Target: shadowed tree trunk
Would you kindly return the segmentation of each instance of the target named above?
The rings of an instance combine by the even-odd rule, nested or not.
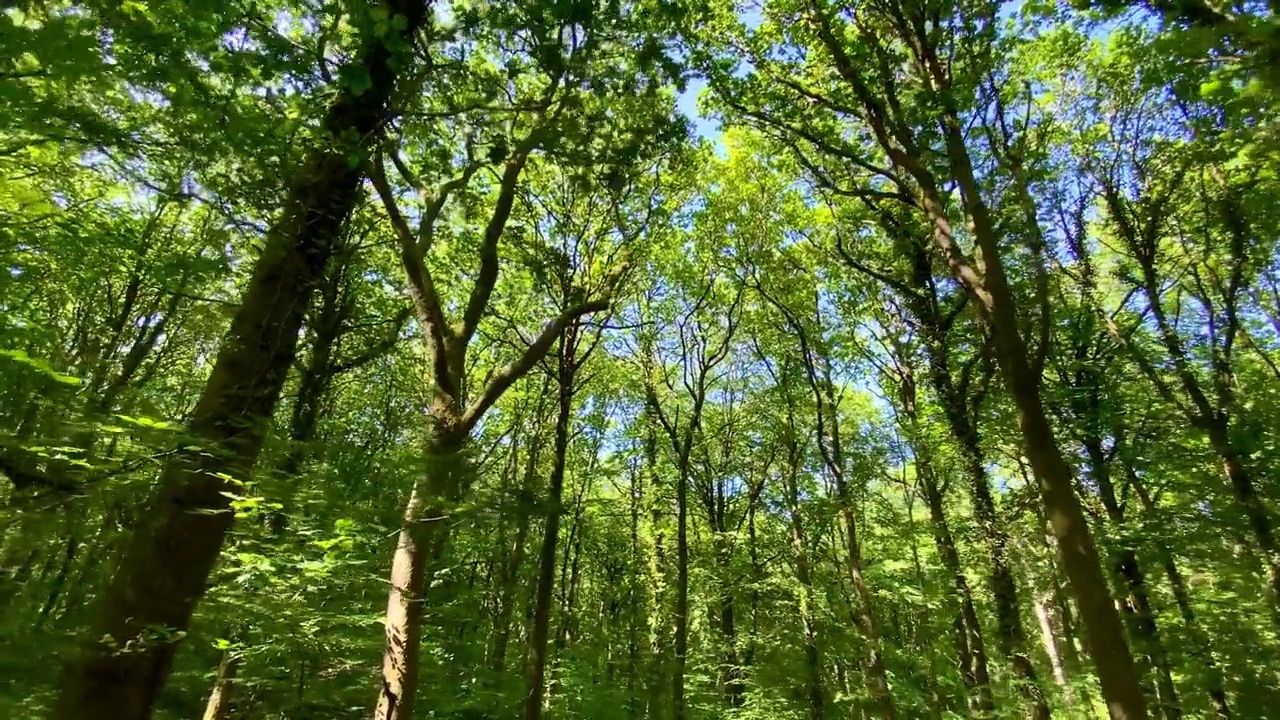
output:
[[[348,87],[339,91],[321,125],[332,142],[312,151],[294,177],[282,214],[272,228],[188,427],[192,445],[201,449],[176,453],[164,469],[149,508],[143,512],[99,601],[90,643],[66,668],[54,709],[55,716],[69,720],[146,720],[168,675],[178,642],[206,585],[234,516],[228,509],[234,485],[218,476],[242,478],[252,469],[293,358],[303,317],[340,230],[357,201],[361,171],[350,162],[351,154],[362,155],[379,133],[396,81],[392,51],[382,40],[368,38],[352,65],[369,76],[369,86],[360,94]],[[426,4],[412,0],[395,0],[393,10],[408,21],[398,37],[411,39],[425,20]]]
[[[963,679],[971,689],[969,704],[975,715],[988,716],[994,709],[984,641],[967,576],[963,570],[953,536],[945,514],[943,493],[932,465],[932,452],[922,434],[917,401],[917,388],[910,348],[902,341],[896,339],[890,341],[903,425],[914,452],[916,474],[923,492],[930,515],[930,525],[935,545],[944,567],[952,579],[955,600],[959,607],[956,628],[955,645]],[[947,376],[946,386],[949,390],[953,388]],[[894,328],[895,333],[905,328]]]
[[[782,316],[786,327],[799,346],[804,378],[816,406],[815,427],[818,448],[824,466],[832,481],[839,521],[837,533],[845,551],[842,564],[851,586],[851,618],[866,644],[864,682],[880,716],[886,720],[896,717],[896,707],[891,693],[878,631],[872,594],[863,574],[863,559],[852,493],[849,487],[841,431],[838,397],[831,376],[831,355],[822,331],[817,296],[805,300],[812,303],[802,316],[756,281],[755,288]]]
[[[562,498],[577,370],[585,358],[579,357],[580,325],[574,321],[561,333],[557,361],[558,410],[554,434],[553,458],[548,491],[545,501],[546,515],[539,559],[539,570],[535,593],[522,717],[526,720],[539,720],[542,714],[547,651],[557,555],[557,546],[563,507]]]
[[[467,350],[487,312],[499,273],[499,244],[511,215],[521,175],[531,155],[551,133],[549,124],[536,126],[501,164],[499,188],[481,241],[479,269],[470,288],[460,324],[449,321],[425,257],[436,222],[452,193],[463,188],[480,166],[472,163],[459,177],[426,194],[432,198],[415,233],[398,204],[380,154],[370,166],[370,178],[383,203],[395,233],[420,331],[426,342],[434,384],[428,415],[427,469],[409,494],[393,559],[387,609],[382,681],[374,713],[375,720],[408,720],[413,717],[424,595],[431,566],[447,545],[449,513],[465,497],[471,475],[462,453],[472,430],[505,392],[543,359],[563,330],[580,316],[608,309],[620,269],[606,277],[599,296],[564,308],[523,351],[516,360],[491,376],[474,399],[468,398]],[[392,159],[398,168],[404,164],[392,153]]]
[[[788,391],[786,383],[792,379],[785,363],[776,372],[768,359],[760,355],[777,389],[783,394],[786,407],[786,424],[784,428],[785,465],[780,472],[785,496],[796,577],[800,586],[797,599],[803,628],[809,720],[822,720],[827,716],[828,695],[823,679],[824,665],[818,630],[818,617],[815,599],[810,545],[801,506],[799,482],[805,463],[805,447],[795,414],[795,401]],[[749,512],[754,566],[757,561],[754,554],[755,526],[753,505]]]
[[[534,502],[534,494],[538,471],[538,464],[543,442],[541,436],[544,421],[541,404],[536,413],[526,452],[526,462],[518,495],[515,538],[508,546],[501,547],[498,560],[500,564],[499,591],[494,621],[494,635],[489,667],[495,674],[505,674],[507,649],[510,637],[511,619],[516,601],[516,586],[526,553],[527,539]]]
[[[1116,549],[1112,558],[1114,572],[1123,583],[1128,594],[1121,602],[1123,611],[1130,619],[1130,623],[1141,650],[1145,653],[1156,676],[1156,684],[1161,712],[1167,720],[1177,720],[1181,715],[1176,688],[1172,678],[1172,668],[1159,631],[1142,570],[1134,548],[1127,545]],[[1125,521],[1125,513],[1116,496],[1108,460],[1099,437],[1088,435],[1083,440],[1090,470],[1109,520],[1120,527]],[[1085,393],[1085,388],[1078,388],[1076,392]]]
[[[685,691],[685,670],[687,663],[689,604],[688,486],[693,476],[693,448],[699,436],[710,384],[717,379],[716,368],[726,359],[740,318],[739,311],[742,294],[739,290],[728,307],[724,326],[702,317],[708,310],[706,303],[714,286],[714,278],[705,293],[686,307],[687,318],[676,322],[682,345],[697,348],[697,352],[683,355],[679,360],[679,382],[692,406],[687,412],[669,412],[659,400],[655,375],[660,375],[667,390],[673,391],[678,382],[668,375],[668,369],[646,359],[645,399],[648,410],[664,432],[671,448],[676,467],[676,587],[673,615],[674,634],[673,643],[672,692],[673,720],[684,720],[686,716]]]

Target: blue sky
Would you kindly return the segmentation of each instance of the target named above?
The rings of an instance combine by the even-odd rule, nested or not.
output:
[[[679,94],[677,101],[677,108],[693,122],[694,130],[698,137],[715,140],[722,132],[718,121],[704,116],[699,111],[697,105],[698,98],[707,87],[706,81],[700,78],[696,78],[690,81],[685,91]]]

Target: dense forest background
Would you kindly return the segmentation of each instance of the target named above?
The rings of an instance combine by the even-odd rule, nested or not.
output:
[[[417,718],[1280,718],[1280,442],[1280,134],[1280,7],[1260,2],[972,0],[558,0],[53,0],[3,3],[0,34],[0,717],[71,720]]]

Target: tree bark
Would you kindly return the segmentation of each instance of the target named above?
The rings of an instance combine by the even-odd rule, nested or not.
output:
[[[382,682],[373,717],[377,720],[408,720],[412,718],[416,695],[423,605],[425,601],[426,580],[431,564],[442,551],[449,533],[448,521],[451,508],[460,498],[464,473],[462,451],[465,439],[438,426],[427,453],[427,469],[424,477],[412,490],[405,510],[392,565],[386,617],[386,639],[382,667]]]
[[[157,694],[168,676],[176,648],[204,591],[234,516],[227,495],[237,488],[223,477],[244,478],[253,467],[294,355],[302,319],[339,232],[358,200],[361,172],[349,159],[363,154],[378,135],[396,83],[392,51],[382,40],[368,39],[354,62],[371,80],[362,93],[346,88],[339,91],[322,124],[332,143],[312,151],[294,179],[281,216],[272,229],[188,427],[192,440],[183,443],[200,449],[180,451],[166,464],[148,510],[142,514],[100,599],[89,645],[66,666],[53,713],[67,720],[144,720],[150,717]],[[408,20],[399,38],[412,39],[427,15],[425,2],[394,0],[393,10]]]
[[[504,554],[501,558],[500,583],[497,612],[494,621],[494,641],[489,664],[491,671],[499,675],[505,674],[507,648],[509,643],[511,620],[515,604],[515,588],[525,556],[527,539],[530,526],[531,507],[537,473],[537,467],[542,445],[539,435],[542,430],[542,421],[540,416],[530,439],[520,497],[520,505],[517,511],[516,536],[509,549],[503,548]]]
[[[674,660],[672,672],[673,676],[673,720],[685,720],[685,676],[687,661],[688,635],[689,556],[688,535],[688,486],[689,482],[688,457],[686,453],[679,470],[676,498],[677,523],[676,534],[676,593],[673,613],[674,629]]]
[[[203,715],[203,720],[228,720],[231,715],[232,704],[231,702],[232,692],[241,658],[237,653],[228,651],[224,653],[217,670],[217,676]]]
[[[999,240],[987,206],[981,197],[958,118],[949,114],[944,123],[949,164],[959,185],[985,267],[980,279],[956,244],[935,189],[927,187],[925,201],[935,222],[935,239],[956,276],[971,293],[991,328],[998,364],[1013,399],[1026,453],[1039,486],[1048,521],[1058,542],[1059,553],[1077,603],[1112,720],[1141,720],[1147,718],[1146,704],[1120,618],[1112,600],[1093,537],[1075,493],[1072,472],[1064,459],[1042,403],[1039,371],[1031,365],[1019,326],[1016,301],[1006,278]]]
[[[1062,654],[1059,647],[1051,603],[1053,596],[1049,596],[1033,599],[1034,608],[1041,631],[1042,642],[1046,655],[1050,662],[1051,669],[1055,682],[1064,693],[1069,692],[1067,677],[1065,672]]]
[[[942,495],[930,467],[917,464],[917,471],[923,483],[935,545],[944,567],[952,579],[956,599],[959,603],[959,614],[956,625],[956,645],[962,676],[974,693],[970,702],[971,708],[977,716],[988,716],[995,708],[991,690],[984,642],[969,583],[961,565],[959,555],[945,515]]]
[[[1165,720],[1177,720],[1182,716],[1168,656],[1161,638],[1144,577],[1134,548],[1127,545],[1117,549],[1111,559],[1116,576],[1123,582],[1128,596],[1121,601],[1122,610],[1129,619],[1135,637],[1148,658],[1156,675],[1157,699]],[[1093,478],[1099,489],[1099,495],[1109,520],[1119,527],[1125,523],[1125,513],[1116,496],[1109,463],[1100,438],[1092,434],[1087,434],[1082,440]]]
[[[969,700],[970,709],[979,716],[989,715],[994,709],[985,646],[969,583],[961,565],[959,555],[945,513],[944,498],[932,465],[930,449],[921,435],[915,376],[910,350],[895,342],[893,349],[898,383],[898,396],[905,427],[914,451],[916,475],[922,486],[930,517],[930,525],[935,545],[944,567],[952,578],[955,599],[959,606],[955,638],[956,651],[964,681],[972,690]],[[943,396],[956,403],[965,404],[958,397],[945,366],[945,358],[940,358],[932,375],[936,386],[945,386]],[[925,322],[934,337],[944,335],[936,317],[925,317]],[[999,556],[1003,558],[1003,544],[992,546],[1000,548]],[[979,479],[985,488],[987,478],[983,475]],[[997,606],[1001,604],[997,593]],[[967,415],[961,419],[967,423]]]

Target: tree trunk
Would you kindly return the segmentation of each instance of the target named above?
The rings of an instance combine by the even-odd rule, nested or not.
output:
[[[688,470],[688,456],[682,460],[677,489],[677,517],[676,562],[677,567],[676,594],[673,616],[674,624],[673,709],[673,720],[685,720],[685,690],[684,685],[687,660],[688,630],[688,598],[689,564],[687,495],[689,481]]]
[[[537,720],[541,717],[550,619],[557,559],[557,544],[562,512],[562,496],[572,408],[574,373],[572,354],[576,351],[568,334],[562,336],[560,365],[558,414],[555,428],[553,461],[546,504],[546,516],[539,560],[539,572],[535,595],[522,717],[526,720]]]
[[[737,654],[736,610],[732,572],[732,550],[722,488],[718,486],[716,492],[718,496],[709,508],[709,522],[713,535],[712,539],[718,574],[716,579],[718,596],[716,605],[713,609],[723,647],[723,654],[719,682],[729,707],[741,707],[744,690]]]
[[[662,615],[667,596],[667,555],[664,532],[661,525],[663,516],[662,502],[657,489],[657,439],[651,420],[647,429],[644,447],[645,458],[644,463],[645,471],[649,478],[649,502],[650,522],[653,529],[653,555],[647,567],[653,591],[650,648],[650,666],[648,697],[648,717],[655,720],[665,717],[663,696],[668,685],[667,651],[669,647]]]
[[[583,541],[582,537],[585,530],[582,506],[583,494],[587,488],[585,483],[576,499],[569,541],[565,550],[564,569],[568,576],[562,574],[562,583],[559,626],[555,644],[558,651],[567,647],[574,635],[574,616],[581,575],[581,552]],[[592,468],[587,468],[588,476]]]
[[[463,469],[462,447],[465,438],[442,436],[446,432],[438,427],[427,454],[427,468],[423,480],[414,487],[407,502],[392,564],[386,620],[386,639],[382,668],[382,682],[374,714],[375,720],[409,720],[412,716],[416,690],[424,594],[431,563],[442,551],[449,533],[448,516],[451,508],[460,498]]]
[[[971,708],[977,716],[988,716],[994,709],[984,642],[969,583],[961,565],[959,555],[945,515],[942,495],[930,467],[919,462],[921,457],[917,452],[917,471],[924,487],[935,545],[944,567],[951,576],[960,607],[956,625],[956,645],[962,675],[966,683],[975,693],[970,700]]]
[[[500,676],[505,673],[507,648],[509,643],[511,620],[515,604],[515,589],[526,552],[527,538],[530,526],[530,505],[533,497],[541,442],[537,436],[543,428],[539,422],[531,439],[522,485],[520,505],[517,514],[516,536],[509,550],[502,559],[498,606],[494,624],[493,648],[489,664],[491,670]]]
[[[1267,575],[1272,600],[1273,620],[1280,625],[1280,550],[1275,541],[1271,514],[1257,490],[1252,473],[1246,466],[1239,452],[1231,442],[1224,422],[1221,426],[1216,424],[1209,432],[1210,441],[1221,460],[1224,472],[1247,519],[1258,546]]]
[[[396,82],[392,50],[380,40],[368,40],[354,64],[369,75],[369,86],[360,94],[348,87],[339,91],[322,124],[332,142],[313,151],[295,176],[281,216],[271,230],[188,428],[193,440],[183,443],[200,449],[177,452],[166,464],[148,510],[143,512],[100,599],[89,645],[65,669],[53,715],[66,720],[146,720],[170,669],[176,647],[204,590],[233,519],[228,495],[238,489],[224,477],[243,479],[252,469],[296,350],[299,329],[314,288],[333,249],[335,239],[358,199],[361,171],[350,160],[361,155],[379,134]],[[395,0],[393,10],[408,20],[400,38],[412,38],[425,19],[426,3]]]
[[[64,589],[73,563],[81,546],[80,531],[80,516],[82,512],[81,508],[73,506],[67,511],[67,524],[69,533],[59,566],[47,596],[35,624],[36,629],[41,628],[53,612],[56,607]]]
[[[1050,710],[1039,684],[1034,668],[1027,655],[1025,631],[1023,627],[1015,579],[1007,557],[1008,535],[999,519],[992,494],[979,432],[969,414],[965,398],[961,397],[947,368],[943,349],[935,347],[929,351],[932,384],[943,399],[944,410],[952,436],[960,446],[965,462],[975,516],[988,547],[990,572],[989,583],[996,610],[1000,650],[1009,660],[1020,689],[1030,708],[1029,716],[1038,720],[1050,717]]]
[[[1026,450],[1040,485],[1047,515],[1057,543],[1061,560],[1076,600],[1109,711],[1114,720],[1140,720],[1147,717],[1146,704],[1139,685],[1137,671],[1100,565],[1100,559],[1073,488],[1071,472],[1063,459],[1040,403],[1038,388],[1019,372],[1009,379],[1019,408],[1019,419],[1026,442]]]
[[[1161,639],[1145,583],[1145,578],[1139,565],[1136,554],[1131,548],[1123,548],[1116,554],[1115,563],[1116,574],[1123,580],[1129,595],[1122,600],[1124,611],[1131,616],[1134,633],[1149,659],[1156,676],[1158,700],[1162,713],[1167,720],[1178,720],[1181,716],[1176,689],[1173,682],[1169,660]]]
[[[1168,656],[1162,641],[1141,568],[1134,548],[1126,546],[1118,549],[1112,559],[1115,574],[1123,582],[1128,596],[1121,601],[1121,607],[1131,626],[1133,633],[1156,675],[1157,701],[1166,720],[1179,720],[1181,713]],[[1110,468],[1100,437],[1088,433],[1083,441],[1091,473],[1099,489],[1099,494],[1110,521],[1119,527],[1125,522],[1124,511],[1116,496]]]
[[[228,651],[224,653],[217,671],[217,676],[203,715],[203,720],[226,720],[230,718],[232,705],[231,701],[232,693],[238,668],[242,658],[236,653]]]
[[[872,604],[872,595],[862,572],[862,555],[852,508],[848,504],[847,493],[839,513],[845,544],[845,569],[851,580],[856,607],[855,619],[868,645],[868,655],[866,665],[866,681],[882,718],[889,720],[897,716],[888,682]]]
[[[1033,603],[1038,622],[1041,630],[1042,643],[1052,671],[1055,682],[1064,693],[1069,693],[1069,687],[1057,638],[1052,607],[1051,609],[1052,595],[1045,597],[1033,598]]]
[[[637,690],[637,682],[641,673],[639,630],[642,610],[646,607],[645,594],[638,581],[642,574],[641,568],[645,565],[640,543],[640,521],[644,492],[639,469],[632,466],[630,473],[630,553],[628,571],[633,579],[628,584],[628,656],[627,689],[628,693],[627,714],[629,718],[638,718],[643,704]]]
[[[822,677],[823,660],[819,643],[816,611],[807,537],[801,512],[798,488],[798,476],[803,459],[800,454],[798,444],[793,440],[789,448],[788,466],[783,475],[789,519],[792,549],[797,580],[799,584],[798,603],[803,628],[809,720],[824,720],[826,713],[826,694]]]
[[[1186,583],[1177,567],[1172,555],[1164,552],[1163,567],[1194,648],[1193,652],[1205,667],[1206,688],[1217,720],[1227,720],[1232,716],[1223,683],[1222,673],[1216,662],[1208,639],[1200,628],[1196,615],[1192,606]]]
[[[944,567],[951,576],[959,610],[955,624],[955,646],[963,680],[972,691],[967,699],[971,710],[979,716],[989,715],[994,709],[985,647],[968,580],[964,573],[945,513],[943,496],[931,463],[931,452],[920,430],[916,378],[911,350],[896,342],[893,347],[898,384],[898,397],[905,426],[914,454],[916,475],[924,491],[934,543]],[[938,318],[929,312],[937,303],[916,303],[918,309],[936,342],[928,356],[937,358],[931,373],[935,385],[944,390],[943,397],[961,406],[959,413],[964,414],[964,402],[955,391],[943,356],[946,351],[941,341],[944,335]],[[956,423],[968,420],[963,415]],[[913,556],[917,555],[913,541]],[[927,262],[926,256],[917,260]]]
[[[959,187],[985,267],[980,279],[956,244],[935,188],[926,188],[925,202],[935,223],[935,238],[958,280],[965,285],[990,325],[998,364],[1014,402],[1026,453],[1038,484],[1047,518],[1056,538],[1062,563],[1078,605],[1106,703],[1113,720],[1146,720],[1147,708],[1120,618],[1114,605],[1093,538],[1074,490],[1073,473],[1064,459],[1042,403],[1039,369],[1031,364],[1019,325],[1016,301],[1006,278],[998,235],[973,172],[959,119],[949,113],[944,122],[949,164]]]

